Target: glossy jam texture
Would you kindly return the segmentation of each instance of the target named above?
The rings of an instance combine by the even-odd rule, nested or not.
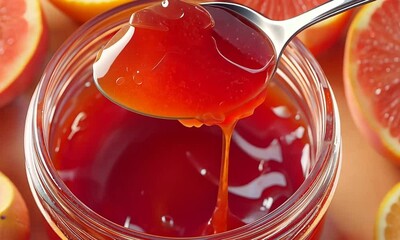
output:
[[[220,128],[215,127],[186,128],[176,121],[169,121],[145,117],[125,110],[105,99],[88,79],[86,84],[82,83],[80,88],[69,89],[68,98],[62,100],[55,113],[50,140],[54,164],[65,183],[78,198],[97,213],[114,222],[129,228],[157,235],[176,237],[203,235],[206,226],[215,209],[217,197],[222,145]],[[268,87],[266,100],[251,117],[239,121],[233,134],[230,152],[229,183],[229,211],[237,221],[229,229],[252,222],[269,213],[288,199],[303,182],[310,170],[310,149],[307,124],[298,108],[283,91],[271,83]]]
[[[180,119],[194,118],[208,125],[228,123],[251,114],[256,106],[260,104],[265,96],[265,87],[274,66],[272,46],[265,35],[242,18],[221,8],[213,7],[206,7],[176,0],[169,0],[149,7],[133,14],[129,25],[125,26],[103,49],[94,65],[94,76],[105,93],[116,102],[143,114]]]

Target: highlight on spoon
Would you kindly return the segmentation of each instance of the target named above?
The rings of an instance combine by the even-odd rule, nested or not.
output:
[[[219,124],[248,116],[264,100],[266,84],[276,65],[273,47],[265,34],[246,19],[226,9],[209,5],[203,6],[178,0],[170,0],[157,3],[132,14],[129,23],[121,28],[99,53],[93,67],[93,74],[96,85],[105,96],[122,107],[138,113],[155,117],[180,120],[191,119],[207,125]]]

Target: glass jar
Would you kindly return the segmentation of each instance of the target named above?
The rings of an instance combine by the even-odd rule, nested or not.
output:
[[[127,22],[132,12],[155,2],[150,0],[139,0],[112,10],[86,23],[71,36],[54,55],[45,70],[42,78],[32,98],[27,116],[25,134],[25,151],[28,180],[37,205],[54,231],[63,239],[172,239],[170,238],[145,234],[125,227],[108,220],[95,212],[78,199],[63,181],[52,160],[54,148],[58,143],[54,142],[54,127],[60,119],[55,115],[61,103],[80,87],[91,81],[92,65],[98,51],[121,26]],[[339,118],[337,106],[330,86],[321,69],[315,60],[296,38],[288,46],[284,53],[276,75],[271,84],[275,84],[285,92],[303,113],[309,127],[310,143],[311,169],[304,181],[290,198],[273,211],[255,221],[238,228],[223,233],[200,237],[204,239],[318,239],[325,214],[333,196],[338,180],[340,168],[341,142]],[[188,239],[200,239],[199,236]],[[68,115],[69,111],[62,114]]]

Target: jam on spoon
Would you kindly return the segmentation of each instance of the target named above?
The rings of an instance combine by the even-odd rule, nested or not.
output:
[[[222,8],[210,6],[205,7],[177,0],[168,0],[141,10],[133,14],[128,25],[121,29],[99,54],[94,66],[94,77],[97,85],[104,95],[116,103],[130,110],[155,117],[184,120],[195,119],[201,123],[209,125],[230,123],[251,114],[264,98],[266,83],[275,67],[273,47],[265,35],[247,20]]]

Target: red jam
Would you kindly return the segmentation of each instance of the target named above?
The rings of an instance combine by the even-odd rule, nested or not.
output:
[[[114,101],[144,114],[179,119],[194,118],[207,125],[231,123],[252,113],[255,107],[259,105],[265,96],[265,87],[275,63],[272,47],[267,37],[251,24],[240,17],[221,8],[213,7],[204,7],[176,0],[168,0],[134,13],[128,26],[124,27],[103,49],[94,65],[94,76],[103,90]]]
[[[68,98],[63,99],[56,111],[51,131],[52,157],[55,166],[65,183],[78,198],[95,212],[112,221],[123,226],[151,234],[174,237],[196,236],[203,235],[216,206],[220,169],[222,142],[222,134],[218,126],[194,128],[188,128],[176,121],[170,121],[146,117],[126,110],[112,103],[102,96],[88,78],[81,81],[81,87],[69,91]],[[310,145],[308,124],[301,111],[284,92],[272,82],[267,89],[268,94],[264,103],[257,108],[252,116],[239,121],[234,130],[230,149],[229,170],[229,209],[231,222],[228,226],[227,230],[255,221],[273,211],[289,198],[303,182],[310,169]]]

